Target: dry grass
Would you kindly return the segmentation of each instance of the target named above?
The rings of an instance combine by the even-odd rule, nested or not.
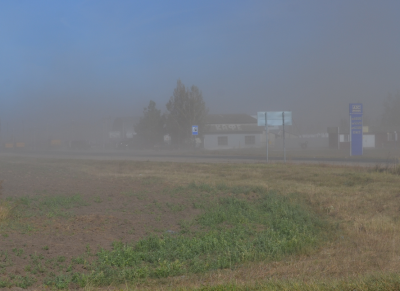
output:
[[[283,195],[298,193],[318,212],[329,217],[332,222],[337,226],[339,234],[336,241],[331,242],[310,256],[298,257],[279,262],[250,264],[237,270],[216,272],[203,277],[177,279],[172,277],[169,283],[175,286],[200,286],[204,284],[225,284],[233,281],[242,284],[247,282],[262,281],[268,278],[301,278],[318,279],[351,277],[368,274],[398,272],[400,268],[400,176],[385,172],[381,173],[362,167],[353,167],[318,165],[247,164],[243,165],[233,164],[199,164],[153,163],[148,162],[132,163],[126,162],[119,173],[113,171],[113,165],[110,161],[107,166],[103,163],[84,164],[81,170],[92,175],[130,176],[137,179],[150,176],[159,177],[172,184],[184,184],[192,182],[213,184],[224,183],[229,186],[240,185],[257,185],[277,190]]]
[[[363,156],[356,156],[350,157],[350,153],[349,149],[341,149],[341,150],[322,148],[315,148],[301,149],[300,146],[287,148],[286,153],[287,160],[299,158],[307,158],[311,159],[315,158],[328,159],[341,159],[354,160],[367,159],[379,161],[385,161],[385,164],[390,164],[394,162],[399,162],[400,154],[400,148],[396,147],[392,148],[380,148],[364,149]],[[245,149],[215,150],[204,150],[201,154],[212,156],[247,156],[260,157],[260,159],[265,158],[265,148],[249,148]],[[271,147],[269,151],[269,157],[274,158],[283,159],[283,150],[279,147]],[[193,152],[194,155],[199,154],[198,152]]]
[[[330,166],[325,164],[318,165],[272,164],[195,164],[164,162],[92,161],[79,161],[57,160],[58,166],[90,176],[103,177],[114,177],[117,181],[119,177],[129,177],[139,180],[154,176],[171,185],[188,184],[193,181],[197,183],[236,185],[256,185],[276,190],[283,195],[296,193],[317,212],[327,217],[337,228],[337,238],[309,255],[289,258],[279,262],[263,262],[247,264],[235,270],[226,270],[211,272],[206,274],[150,281],[138,287],[143,288],[163,290],[181,288],[197,288],[205,285],[234,284],[243,285],[272,280],[298,280],[302,282],[342,280],[375,274],[384,274],[399,273],[400,266],[400,176],[387,172],[381,172],[363,167]],[[54,164],[52,160],[27,160],[23,163],[35,163],[44,168],[47,163]],[[135,290],[136,288],[130,287],[122,290]]]

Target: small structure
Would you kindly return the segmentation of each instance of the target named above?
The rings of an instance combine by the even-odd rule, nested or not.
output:
[[[363,126],[363,130],[362,145],[363,148],[375,148],[376,146],[376,140],[377,134],[369,132],[369,128],[367,126]],[[339,149],[350,149],[350,145],[351,137],[350,133],[348,129],[344,129],[339,131]]]
[[[223,149],[236,149],[260,147],[265,146],[266,139],[265,136],[264,128],[257,125],[257,119],[247,114],[209,114],[206,123],[204,130],[204,149],[210,150]]]

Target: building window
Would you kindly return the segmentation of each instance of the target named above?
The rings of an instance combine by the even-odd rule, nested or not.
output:
[[[245,145],[255,145],[255,136],[253,135],[251,136],[245,136]]]
[[[218,136],[218,146],[227,146],[228,144],[228,137],[226,136]]]

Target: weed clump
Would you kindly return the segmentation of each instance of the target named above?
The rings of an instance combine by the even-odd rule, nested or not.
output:
[[[15,216],[21,217],[26,216],[37,216],[35,215],[44,216],[49,218],[60,217],[67,217],[71,216],[71,212],[67,211],[72,208],[77,207],[87,206],[88,204],[79,193],[74,195],[62,195],[52,196],[30,197],[23,197],[9,200],[14,204],[13,210],[14,209]]]
[[[370,169],[371,172],[386,173],[396,175],[400,175],[400,165],[396,164],[398,163],[395,163],[391,164],[387,164],[385,165],[377,164]]]

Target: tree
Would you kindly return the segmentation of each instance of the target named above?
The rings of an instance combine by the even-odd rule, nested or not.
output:
[[[348,119],[341,118],[340,122],[339,131],[343,133],[349,132],[350,130],[350,124]]]
[[[148,106],[144,108],[143,115],[140,120],[138,124],[134,126],[134,128],[139,137],[143,139],[146,144],[149,145],[154,146],[155,144],[159,144],[163,142],[163,138],[165,133],[165,116],[161,114],[160,110],[156,109],[156,103],[151,100]]]
[[[388,130],[399,130],[400,128],[400,94],[399,92],[394,96],[390,94],[389,94],[383,104],[384,106],[384,114],[382,118],[382,125],[383,129]]]
[[[201,137],[203,132],[207,111],[202,95],[202,93],[194,84],[188,91],[185,87],[181,80],[177,80],[177,85],[173,92],[173,96],[171,96],[169,102],[165,105],[168,111],[167,122],[167,131],[170,135],[174,144],[180,144],[184,141],[187,141],[192,135],[192,125],[199,125],[199,136]]]

